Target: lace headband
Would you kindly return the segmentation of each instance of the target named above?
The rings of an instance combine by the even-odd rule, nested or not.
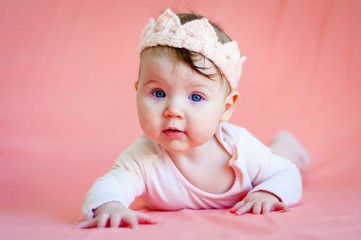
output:
[[[157,20],[151,19],[144,29],[139,46],[140,52],[147,48],[158,46],[167,46],[177,48],[184,48],[193,52],[199,53],[211,61],[220,69],[232,88],[235,89],[240,77],[242,69],[242,65],[246,58],[247,57],[241,55],[236,41],[233,41],[223,44],[219,42],[215,30],[206,18],[190,21],[182,25],[178,16],[168,9],[159,16]]]

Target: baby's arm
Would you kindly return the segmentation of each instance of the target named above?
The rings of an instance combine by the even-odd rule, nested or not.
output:
[[[145,185],[141,163],[136,161],[136,159],[131,155],[125,152],[117,160],[112,170],[111,170],[102,177],[98,178],[84,198],[83,208],[83,212],[88,215],[88,220],[87,220],[77,225],[82,228],[101,227],[116,227],[125,226],[136,227],[138,223],[153,223],[154,221],[147,215],[129,209],[128,206],[133,202],[135,198],[144,194],[145,189]]]
[[[300,201],[302,190],[302,185],[298,169],[293,164],[288,162],[287,160],[277,157],[271,159],[269,163],[264,162],[263,164],[267,166],[265,170],[261,168],[253,182],[255,186],[252,191],[249,192],[245,198],[233,206],[230,211],[238,215],[250,212],[257,214],[263,214],[272,211],[281,211],[285,212],[289,211],[289,205],[294,205]],[[279,171],[275,170],[279,167]]]
[[[244,177],[250,180],[254,188],[249,192],[245,198],[239,202],[235,204],[231,211],[236,214],[243,214],[248,212],[252,212],[256,214],[263,213],[267,213],[271,211],[289,211],[288,207],[296,204],[300,201],[302,194],[302,182],[300,173],[296,166],[291,162],[279,156],[272,154],[269,148],[268,148],[252,136],[248,135],[246,139],[242,139],[242,146],[238,148],[239,158],[244,160],[241,167]]]
[[[110,227],[126,227],[137,228],[139,224],[154,224],[157,222],[149,215],[132,210],[128,208],[119,202],[108,202],[97,208],[94,212],[94,218],[89,219],[78,224],[78,227],[83,228],[91,228],[95,227],[102,228],[109,226]]]
[[[302,185],[298,169],[291,163],[287,163],[287,160],[283,159],[272,159],[278,162],[274,165],[281,165],[283,167],[281,163],[283,160],[285,165],[289,165],[289,167],[281,170],[279,172],[275,172],[275,167],[268,167],[269,174],[261,173],[261,170],[253,182],[255,186],[252,191],[250,191],[244,199],[234,205],[230,212],[239,215],[250,212],[255,213],[253,214],[267,213],[271,211],[282,211],[286,212],[289,210],[288,205],[294,205],[300,201],[302,190]]]

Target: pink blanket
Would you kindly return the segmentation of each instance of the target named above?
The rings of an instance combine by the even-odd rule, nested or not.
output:
[[[167,4],[160,0],[144,1],[137,0],[129,1],[18,1],[0,0],[0,191],[0,239],[194,239],[198,237],[209,239],[358,239],[361,235],[361,91],[361,2],[357,0],[227,1],[197,1],[191,4],[186,1],[172,1]],[[242,52],[248,57],[238,89],[241,97],[231,122],[245,127],[266,143],[282,127],[295,133],[309,150],[313,160],[309,170],[304,173],[304,194],[302,202],[287,213],[274,212],[270,214],[234,216],[227,209],[198,211],[186,210],[175,212],[148,212],[158,218],[158,225],[141,225],[138,230],[122,229],[78,229],[73,225],[80,215],[82,198],[94,180],[109,169],[120,152],[141,134],[136,115],[134,84],[137,78],[138,65],[137,44],[142,30],[150,17],[154,17],[167,7],[182,11],[190,8],[219,23],[230,36],[239,42]],[[138,203],[137,208],[145,210]]]

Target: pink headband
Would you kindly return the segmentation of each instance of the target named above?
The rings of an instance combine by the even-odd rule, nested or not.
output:
[[[190,21],[182,25],[178,16],[168,9],[159,16],[157,20],[151,19],[144,29],[139,46],[140,52],[147,48],[158,46],[167,46],[177,48],[184,48],[202,55],[213,62],[222,72],[228,81],[231,87],[235,90],[240,77],[242,69],[242,65],[246,58],[245,56],[241,56],[236,41],[233,41],[223,44],[218,41],[217,35],[214,29],[206,18]]]

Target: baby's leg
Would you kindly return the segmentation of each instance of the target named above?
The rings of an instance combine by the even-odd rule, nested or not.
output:
[[[295,136],[294,136],[290,133],[286,131],[280,131],[274,138],[269,146],[274,154],[278,155],[287,159],[293,162],[300,170],[301,171],[305,170],[309,165],[310,163],[310,158],[306,150],[296,138]]]

